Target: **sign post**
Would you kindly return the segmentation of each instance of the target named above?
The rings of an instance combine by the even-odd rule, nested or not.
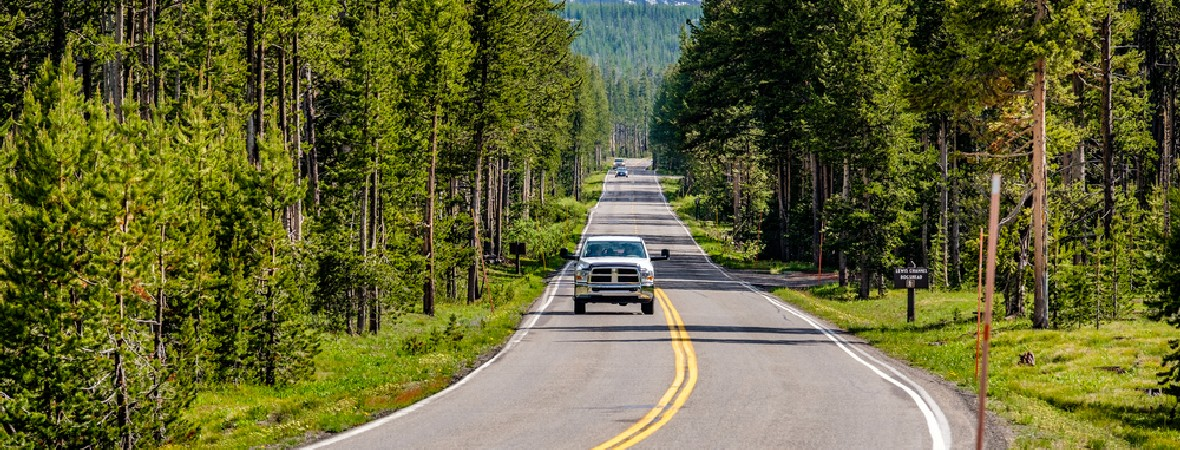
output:
[[[928,269],[924,267],[914,267],[914,263],[911,260],[909,267],[895,268],[894,273],[894,288],[907,288],[907,322],[915,322],[915,288],[929,288],[929,278]]]

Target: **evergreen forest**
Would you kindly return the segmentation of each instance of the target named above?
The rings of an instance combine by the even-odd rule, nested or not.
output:
[[[408,0],[384,3],[301,0],[155,1],[15,0],[0,7],[0,290],[0,446],[35,448],[132,448],[184,442],[183,410],[198,391],[225,385],[282,386],[308,377],[323,334],[371,334],[400,312],[433,314],[439,302],[484,302],[488,266],[507,257],[507,235],[526,242],[531,255],[555,254],[565,235],[553,225],[567,211],[588,168],[583,162],[595,144],[609,139],[602,71],[569,49],[577,31],[548,0]]]
[[[893,268],[910,263],[930,269],[933,288],[976,290],[993,172],[1002,175],[996,288],[998,315],[1031,322],[1033,329],[1093,326],[1140,314],[1180,324],[1177,262],[1180,234],[1177,217],[1175,104],[1180,85],[1180,9],[1172,1],[1049,1],[837,0],[820,2],[717,0],[703,3],[703,18],[694,26],[677,63],[666,72],[652,113],[651,148],[662,167],[684,174],[683,191],[700,199],[700,209],[727,226],[732,245],[753,257],[806,262],[822,271],[835,271],[851,296],[866,298],[889,287]],[[1180,345],[1160,379],[1166,393],[1180,395]]]
[[[572,46],[574,51],[589,58],[602,72],[611,118],[610,140],[595,147],[595,162],[599,164],[616,156],[633,157],[648,154],[648,138],[654,98],[662,81],[665,69],[677,61],[688,23],[699,19],[702,12],[698,2],[687,5],[611,2],[568,2],[561,13],[578,27],[579,33]]]

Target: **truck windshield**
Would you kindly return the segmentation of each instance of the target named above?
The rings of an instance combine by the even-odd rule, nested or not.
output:
[[[596,241],[587,243],[583,253],[583,257],[638,257],[642,258],[647,256],[644,246],[641,242],[620,242]]]

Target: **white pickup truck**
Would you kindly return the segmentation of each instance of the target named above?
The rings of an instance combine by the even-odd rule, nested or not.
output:
[[[645,243],[641,238],[633,236],[594,236],[586,238],[578,255],[572,255],[565,249],[561,250],[561,257],[577,262],[574,268],[574,314],[584,314],[586,302],[616,303],[622,306],[632,303],[640,303],[643,314],[654,314],[654,272],[652,261],[669,259],[668,250],[661,250],[660,255],[652,256],[648,254]]]

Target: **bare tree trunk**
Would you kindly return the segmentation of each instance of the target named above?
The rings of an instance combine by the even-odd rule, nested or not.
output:
[[[1073,151],[1065,155],[1065,168],[1063,175],[1063,183],[1067,188],[1076,182],[1082,183],[1083,190],[1085,187],[1085,155],[1086,139],[1081,139]],[[1078,123],[1086,123],[1085,84],[1083,77],[1079,74],[1071,76],[1074,93],[1078,107]]]
[[[956,180],[951,183],[951,202],[951,226],[949,238],[950,244],[950,285],[954,288],[959,288],[962,283],[962,250],[961,243],[962,239],[961,230],[961,219],[962,221],[960,194],[960,182]],[[951,161],[951,164],[955,165],[957,170],[957,163]]]
[[[483,257],[480,230],[482,222],[482,200],[483,168],[485,159],[484,152],[484,139],[482,127],[477,124],[474,140],[476,145],[477,160],[474,173],[474,182],[471,187],[472,221],[472,243],[474,256],[471,264],[468,269],[468,292],[467,299],[469,304],[474,302],[480,298],[478,273]]]
[[[529,203],[531,195],[532,167],[530,161],[526,160],[524,163],[524,172],[521,178],[521,204],[523,208],[522,215],[526,220],[531,219],[530,212]]]
[[[786,208],[787,202],[785,198],[787,189],[789,189],[785,186],[787,178],[784,173],[785,170],[783,162],[780,158],[776,165],[776,194],[778,221],[777,234],[775,240],[778,246],[779,256],[783,261],[789,260],[789,253],[787,249],[786,234],[786,227],[787,217]]]
[[[730,165],[732,185],[732,227],[731,234],[737,244],[738,231],[741,225],[741,202],[742,170],[741,171],[742,162],[740,156]]]
[[[1171,89],[1165,87],[1160,109],[1163,132],[1163,138],[1161,143],[1160,172],[1160,180],[1159,184],[1164,193],[1163,198],[1164,227],[1165,233],[1170,233],[1171,228],[1170,221],[1170,198],[1169,191],[1172,186],[1173,158],[1173,113],[1172,108],[1173,102]]]
[[[303,153],[299,107],[300,93],[300,83],[299,36],[298,32],[293,32],[291,40],[292,51],[291,60],[292,82],[290,95],[293,103],[291,117],[293,121],[290,127],[291,131],[290,141],[294,148],[294,160],[295,182],[300,192],[306,192],[301,189],[305,181],[306,173],[304,169],[305,157]],[[303,205],[306,195],[300,195],[292,207],[292,215],[294,219],[294,234],[296,242],[302,240]],[[299,19],[298,2],[294,2],[294,14],[297,28]]]
[[[1045,125],[1046,87],[1045,81],[1046,67],[1045,57],[1035,61],[1034,70],[1033,97],[1033,122],[1032,179],[1033,189],[1032,200],[1033,254],[1034,308],[1032,320],[1034,329],[1048,329],[1047,263],[1046,184],[1046,148]],[[1036,23],[1043,18],[1045,11],[1043,0],[1037,0]]]
[[[812,188],[812,196],[811,209],[813,216],[813,250],[812,257],[818,268],[820,255],[821,214],[822,202],[820,190],[820,165],[818,157],[815,153],[810,153],[809,158],[811,159],[810,164]]]
[[[498,210],[497,215],[497,221],[496,238],[494,246],[494,253],[498,260],[503,254],[503,235],[508,211],[511,205],[510,184],[509,160],[506,156],[502,156],[498,165],[499,177],[499,189],[497,206]]]
[[[308,176],[313,197],[313,204],[317,213],[321,202],[320,190],[318,172],[318,152],[317,141],[315,131],[315,101],[313,79],[313,73],[309,66],[306,72],[307,80],[307,86],[305,94],[305,110],[306,118],[305,123],[306,127],[305,131],[309,148],[308,162],[307,164]]]
[[[431,154],[427,187],[427,203],[426,236],[424,240],[424,255],[426,259],[426,276],[423,294],[423,314],[434,316],[435,290],[435,262],[434,241],[435,237],[434,228],[435,224],[436,190],[436,172],[438,161],[438,132],[439,110],[436,99],[433,107],[432,122],[432,131],[430,140]]]
[[[1103,238],[1112,243],[1112,218],[1114,210],[1113,191],[1113,151],[1112,114],[1112,84],[1111,61],[1111,33],[1112,17],[1108,12],[1103,21],[1101,27],[1101,43],[1102,59],[1101,63],[1102,77],[1102,86],[1101,129],[1103,149],[1103,213],[1102,217],[1103,231]]]
[[[155,322],[153,326],[154,335],[153,350],[153,358],[160,367],[155,371],[159,375],[168,367],[164,341],[165,313],[167,306],[167,292],[165,288],[167,284],[167,266],[165,260],[165,247],[167,242],[166,225],[160,224],[160,244],[157,263],[160,276],[159,285],[156,295]],[[164,405],[164,399],[162,385],[164,381],[161,377],[157,376],[153,384],[153,398],[156,417],[159,418]],[[162,442],[166,433],[162,420],[154,433],[157,440]]]
[[[107,99],[119,121],[123,120],[122,106],[124,93],[123,86],[123,73],[122,52],[116,52],[112,60],[104,67],[105,89]],[[121,0],[115,5],[115,10],[108,24],[111,28],[114,35],[114,42],[118,47],[124,44],[124,24],[125,3]]]
[[[1107,243],[1111,246],[1112,264],[1114,268],[1111,284],[1112,303],[1116,309],[1119,288],[1117,266],[1117,258],[1116,243],[1113,237],[1112,221],[1114,212],[1113,187],[1113,136],[1112,125],[1113,119],[1112,70],[1111,65],[1112,51],[1111,47],[1112,19],[1111,13],[1107,13],[1101,26],[1102,42],[1102,115],[1101,131],[1103,140],[1103,153],[1104,203],[1102,220],[1104,237]]]
[[[263,37],[264,33],[256,29],[259,35],[255,38],[257,46],[256,71],[256,131],[257,135],[255,139],[260,139],[265,133],[265,55],[266,43]],[[265,21],[266,8],[264,2],[259,2],[258,9],[258,23],[260,27]],[[256,141],[253,150],[253,161],[255,165],[260,167],[261,161],[257,142]]]
[[[949,225],[949,164],[948,157],[949,151],[947,143],[947,118],[939,118],[938,143],[940,154],[939,164],[941,173],[940,194],[940,230],[943,236],[941,251],[944,287],[949,287],[949,238],[950,234]]]
[[[846,157],[843,162],[842,183],[841,195],[847,200],[851,194],[851,177],[849,159]],[[845,252],[842,250],[837,252],[838,264],[838,281],[840,287],[847,287],[847,260]]]
[[[358,231],[357,240],[362,256],[361,260],[367,263],[369,247],[368,244],[368,228],[371,226],[369,222],[369,193],[371,176],[365,176],[361,194],[359,214],[360,218],[360,225]],[[359,292],[356,297],[357,301],[356,313],[357,312],[355,328],[358,335],[363,333],[365,329],[367,308],[368,310],[367,300],[368,290],[366,285],[358,287]]]

